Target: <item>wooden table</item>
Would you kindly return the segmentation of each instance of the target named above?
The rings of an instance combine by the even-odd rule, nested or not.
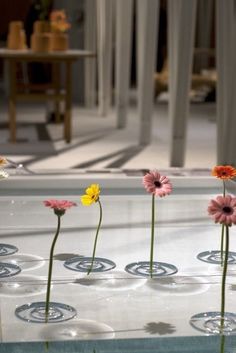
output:
[[[2,58],[8,62],[9,88],[9,118],[10,140],[12,142],[16,142],[16,101],[44,101],[53,100],[55,104],[56,119],[58,122],[59,116],[59,102],[64,100],[65,104],[64,133],[64,138],[67,143],[69,143],[71,139],[71,99],[72,67],[72,63],[79,59],[95,57],[95,53],[84,50],[69,50],[61,52],[40,53],[29,50],[16,50],[0,49],[0,58]],[[49,88],[53,88],[53,93],[49,93],[48,91],[49,85],[41,85],[43,91],[39,92],[31,92],[27,90],[23,93],[18,90],[17,73],[16,67],[19,62],[23,63],[36,62],[44,62],[53,64],[53,81]],[[65,78],[64,93],[60,93],[60,65],[65,64]],[[36,90],[40,88],[37,84]]]

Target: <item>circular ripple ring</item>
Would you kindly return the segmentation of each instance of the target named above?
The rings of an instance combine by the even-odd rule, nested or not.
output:
[[[17,252],[18,250],[18,248],[14,246],[13,245],[0,243],[0,256],[12,255],[13,254]]]
[[[221,252],[218,250],[214,250],[210,251],[205,251],[198,254],[197,257],[199,260],[208,263],[217,264],[221,264]],[[236,264],[236,252],[232,252],[230,251],[228,255],[228,264]]]
[[[90,269],[92,262],[92,257],[75,257],[73,258],[68,260],[64,262],[64,266],[69,269],[75,271],[82,272],[86,272]],[[112,261],[104,258],[101,258],[95,257],[93,265],[93,268],[91,272],[105,272],[115,268],[116,264]]]
[[[19,307],[15,311],[15,315],[20,319],[27,322],[40,323],[45,323],[46,317],[45,312],[46,302],[33,302],[35,303],[25,304]],[[75,317],[77,313],[75,308],[69,305],[55,302],[50,302],[49,307],[48,323],[51,323],[67,321]]]
[[[37,320],[41,320],[45,321],[45,307],[44,302],[43,305],[41,307],[35,308],[31,311],[31,317]],[[54,320],[59,321],[57,320],[63,317],[63,313],[61,309],[60,311],[60,308],[55,306],[54,307],[50,306],[48,315],[49,319],[50,320]]]
[[[76,265],[76,269],[77,267],[78,271],[83,270],[88,271],[90,269],[92,262],[93,261],[88,261],[80,260]],[[93,266],[93,271],[105,271],[105,266],[102,262],[96,261],[94,261]]]
[[[138,262],[129,264],[125,267],[125,271],[133,275],[143,276],[146,277],[150,277],[151,274],[150,263],[149,261],[141,261],[143,262]],[[166,263],[160,262],[153,262],[153,271],[152,276],[155,277],[160,277],[169,276],[174,274],[178,272],[178,270],[174,265]]]
[[[197,330],[205,333],[212,334],[222,334],[226,335],[235,334],[236,332],[236,314],[228,312],[225,312],[223,319],[223,328],[222,325],[222,320],[221,313],[219,312],[206,312],[204,313],[200,313],[195,315],[191,317],[190,322],[191,326],[195,328]]]
[[[10,263],[6,263],[0,262],[0,278],[4,278],[9,277],[16,275],[21,272],[21,268],[18,266]]]

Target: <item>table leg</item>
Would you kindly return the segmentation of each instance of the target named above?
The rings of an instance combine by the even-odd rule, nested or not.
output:
[[[71,77],[72,67],[72,63],[71,61],[67,61],[65,65],[66,65],[66,73],[65,92],[65,109],[64,128],[64,137],[66,142],[69,143],[71,140],[71,94],[72,96],[71,87],[72,82]]]
[[[60,64],[58,63],[53,63],[53,82],[56,96],[57,95],[59,95],[60,91]],[[60,102],[56,97],[55,102],[55,107],[54,105],[55,113],[55,119],[56,123],[60,123]]]
[[[14,60],[10,60],[9,63],[9,112],[9,124],[10,138],[10,142],[16,143],[16,63]]]

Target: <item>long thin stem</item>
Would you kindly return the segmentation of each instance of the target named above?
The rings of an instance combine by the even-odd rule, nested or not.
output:
[[[155,217],[155,196],[153,193],[152,198],[152,211],[151,228],[151,238],[150,255],[150,276],[152,279],[153,275],[153,264],[154,246],[154,235]]]
[[[220,249],[221,259],[221,266],[223,266],[224,248],[223,250],[224,246],[224,234],[225,226],[226,225],[222,224],[221,235],[221,245]],[[223,180],[223,197],[225,197],[226,191],[225,181],[223,178],[222,182]]]
[[[222,280],[221,289],[221,333],[223,332],[224,324],[225,305],[225,288],[227,272],[228,260],[229,242],[229,226],[226,225],[226,235],[225,248],[225,252],[223,268]]]
[[[220,347],[220,353],[224,353],[225,340],[225,336],[223,336],[225,335],[221,336]]]
[[[223,179],[223,197],[225,197],[226,191],[225,179],[224,181]]]
[[[224,252],[224,234],[225,226],[226,225],[222,224],[221,233],[221,245],[220,249],[221,261],[221,266],[223,266]]]
[[[100,200],[97,201],[99,205],[100,214],[99,221],[97,228],[94,244],[93,250],[92,259],[91,265],[87,273],[87,275],[89,275],[93,268],[93,266],[96,250],[98,236],[102,221],[102,206]]]
[[[60,231],[61,217],[60,215],[57,215],[58,219],[57,229],[51,246],[50,253],[49,265],[48,274],[47,288],[46,297],[45,316],[45,321],[47,324],[48,320],[50,299],[51,281],[53,264],[53,260],[54,248]]]

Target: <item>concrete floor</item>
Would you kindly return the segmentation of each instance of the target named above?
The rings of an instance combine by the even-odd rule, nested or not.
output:
[[[63,124],[46,123],[45,106],[36,104],[18,105],[17,110],[17,134],[18,142],[14,144],[8,142],[9,135],[7,123],[7,107],[4,101],[0,109],[0,154],[18,163],[22,163],[32,169],[62,169],[75,168],[96,169],[111,168],[132,169],[165,169],[169,167],[169,150],[168,107],[166,103],[156,103],[154,108],[153,117],[152,143],[147,146],[138,146],[139,126],[136,103],[132,103],[129,110],[127,127],[122,130],[116,129],[116,114],[113,108],[107,117],[99,116],[97,110],[89,110],[78,107],[73,107],[73,138],[71,144],[66,144],[63,140]],[[214,103],[200,103],[191,105],[188,126],[185,164],[185,168],[209,169],[216,164],[216,125],[215,121],[216,107]]]

